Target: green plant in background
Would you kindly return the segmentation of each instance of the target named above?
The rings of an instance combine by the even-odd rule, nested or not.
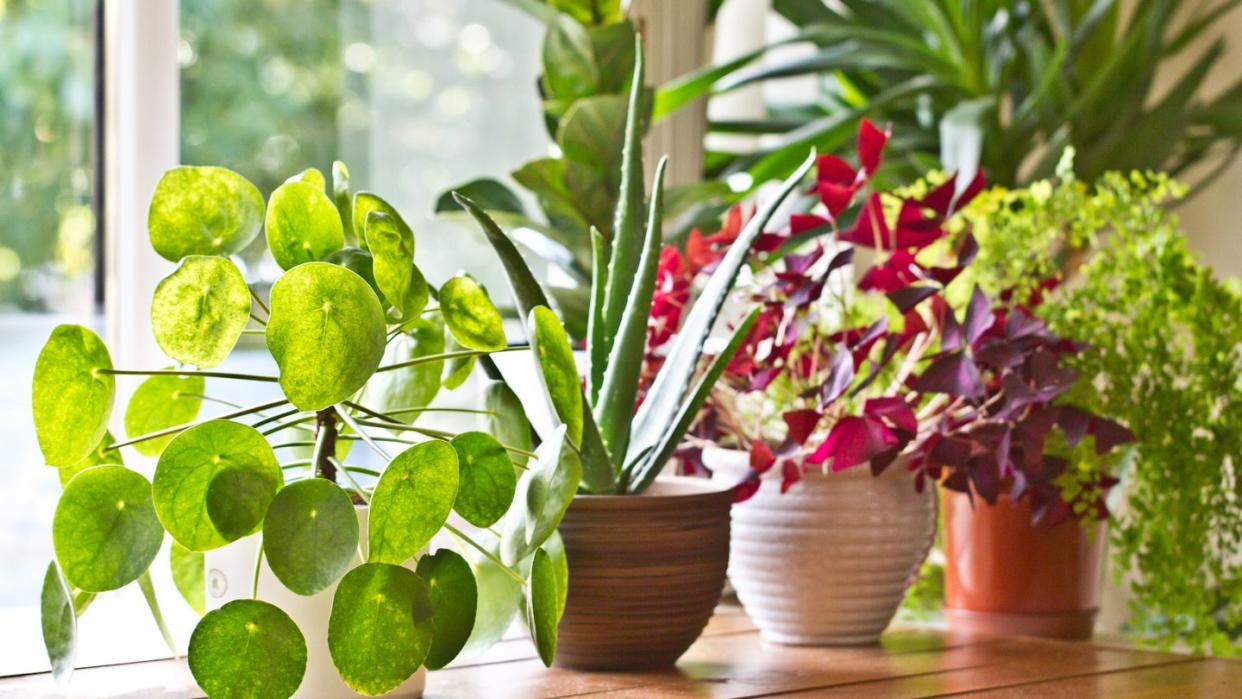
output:
[[[766,80],[807,75],[822,78],[822,88],[801,103],[778,106],[763,120],[712,123],[715,132],[777,135],[778,142],[751,153],[709,153],[708,173],[749,172],[757,185],[790,171],[811,144],[827,152],[848,148],[859,117],[891,122],[902,138],[891,144],[890,175],[910,181],[938,161],[945,170],[969,170],[978,162],[991,182],[1011,187],[1050,176],[1065,145],[1077,148],[1079,177],[1091,182],[1108,170],[1159,169],[1177,175],[1198,162],[1217,164],[1202,180],[1208,181],[1235,157],[1242,142],[1242,80],[1210,98],[1200,90],[1208,71],[1219,63],[1224,46],[1220,38],[1201,51],[1165,94],[1154,90],[1155,73],[1190,51],[1219,18],[1239,4],[1236,0],[1182,3],[1159,0],[1055,0],[909,1],[903,0],[775,0],[773,8],[794,24],[800,33],[786,43],[811,43],[814,53],[757,67],[750,66],[767,48],[664,85],[656,96],[655,119],[710,89],[720,92]]]
[[[311,596],[337,583],[326,641],[334,664],[347,685],[367,695],[393,690],[420,667],[441,668],[466,648],[476,650],[498,640],[520,608],[544,662],[551,663],[567,587],[567,567],[555,528],[577,489],[581,471],[559,428],[532,453],[529,426],[519,403],[502,381],[487,385],[485,410],[428,407],[439,388],[459,385],[478,362],[508,348],[499,313],[483,288],[464,274],[431,288],[414,264],[414,233],[382,198],[362,191],[351,196],[346,167],[335,164],[329,197],[325,175],[312,168],[276,188],[266,203],[253,183],[223,167],[179,167],[164,174],[153,196],[147,223],[153,248],[178,266],[155,289],[151,307],[155,340],[178,367],[160,370],[114,369],[107,348],[89,329],[74,325],[57,326],[38,357],[33,382],[33,412],[40,448],[65,485],[52,522],[56,560],[48,568],[42,595],[44,637],[55,674],[64,679],[73,668],[76,620],[96,594],[138,582],[168,641],[147,569],[170,533],[176,585],[195,609],[204,610],[202,553],[257,532],[269,568],[292,593]],[[202,617],[190,640],[188,660],[195,679],[210,696],[289,696],[300,684],[308,655],[305,638],[286,612],[258,598],[258,561],[253,599],[234,600]],[[270,308],[250,289],[232,259],[263,231],[274,258],[285,270],[271,289]],[[200,409],[214,380],[252,381],[269,399],[200,420]],[[277,376],[217,370],[244,333],[262,334],[279,372]],[[455,434],[418,426],[417,418],[432,410],[484,415],[489,428]],[[126,440],[115,442],[107,432],[119,375],[146,376],[125,408]],[[542,309],[540,350],[568,356],[572,352],[556,318]],[[152,481],[123,465],[122,447],[158,458]],[[378,470],[353,465],[348,454],[361,441],[385,464]],[[420,553],[442,529],[459,547]],[[471,534],[446,521],[453,511],[475,529]],[[361,529],[355,507],[369,505],[368,525]]]
[[[505,266],[541,372],[549,404],[567,428],[567,436],[581,460],[583,490],[590,493],[638,494],[653,482],[696,417],[711,388],[753,326],[753,312],[733,331],[729,342],[694,382],[705,342],[752,244],[785,198],[795,189],[815,161],[812,156],[784,183],[780,193],[761,208],[741,230],[690,309],[641,405],[635,411],[662,239],[664,160],[658,165],[645,221],[642,150],[643,59],[639,40],[628,102],[618,201],[610,240],[597,230],[592,233],[594,263],[590,298],[588,356],[585,390],[580,384],[578,370],[556,318],[547,308],[546,296],[513,243],[480,206],[459,193],[455,200],[477,220]]]
[[[1163,174],[1104,173],[1092,184],[1075,178],[1067,157],[1056,180],[1036,182],[1024,189],[986,192],[963,213],[974,225],[981,251],[970,272],[990,291],[1012,287],[1015,281],[1054,275],[1069,260],[1070,276],[1035,309],[1055,330],[1090,344],[1093,349],[1068,359],[1090,382],[1080,381],[1068,397],[1087,408],[1114,416],[1127,423],[1138,439],[1122,470],[1123,503],[1117,508],[1110,532],[1115,573],[1134,592],[1130,629],[1141,639],[1164,646],[1179,642],[1220,654],[1242,653],[1242,562],[1235,553],[1242,547],[1242,483],[1235,473],[1242,461],[1242,296],[1235,281],[1221,282],[1188,251],[1176,218],[1163,205],[1184,194],[1184,188]]]

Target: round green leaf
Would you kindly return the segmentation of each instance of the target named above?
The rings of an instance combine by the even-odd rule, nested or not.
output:
[[[382,308],[374,292],[360,276],[339,266],[322,262],[311,262],[287,271],[273,286],[271,292],[271,313],[266,330],[267,345],[280,369],[280,385],[292,404],[301,410],[319,410],[349,398],[365,384],[378,366],[385,349],[385,321]]]
[[[441,381],[445,389],[452,390],[458,388],[469,378],[477,362],[476,355],[452,358],[447,363],[444,375]],[[466,349],[450,335],[446,343],[446,352],[457,352]]]
[[[283,481],[283,476],[271,447],[258,431],[246,425],[222,420],[212,420],[193,427],[177,435],[164,450],[158,461],[153,482],[153,497],[159,520],[175,539],[191,551],[204,551],[219,547],[253,530],[262,520],[263,514]]]
[[[554,658],[557,640],[557,627],[560,617],[560,607],[557,573],[551,558],[545,550],[541,548],[535,551],[530,574],[525,592],[526,625],[538,650],[541,659],[545,666],[550,667]]]
[[[444,524],[452,508],[458,489],[458,463],[455,450],[446,442],[432,441],[412,446],[396,456],[384,471],[377,484],[371,499],[369,521],[369,561],[401,564],[416,554]]]
[[[457,454],[459,467],[459,487],[453,509],[471,524],[481,528],[489,527],[503,516],[513,501],[517,480],[513,464],[504,446],[488,433],[473,431],[459,434],[452,439],[451,443]]]
[[[364,389],[361,403],[410,424],[421,414],[411,410],[426,407],[437,394],[441,386],[440,375],[444,362],[436,361],[374,374]],[[414,320],[407,330],[395,336],[386,349],[381,363],[387,365],[443,353],[445,349],[444,330],[437,318]]]
[[[381,292],[375,280],[373,258],[369,251],[353,247],[346,247],[327,256],[323,261],[341,266],[353,272],[363,278],[376,294],[382,300]]]
[[[500,314],[481,285],[469,277],[458,276],[450,279],[441,287],[439,294],[440,309],[446,324],[456,340],[466,348],[487,351],[503,350],[507,345]]]
[[[127,435],[131,438],[191,422],[197,417],[202,403],[202,395],[205,389],[205,381],[202,376],[190,375],[184,376],[156,375],[145,379],[133,393],[127,406],[124,421]],[[146,456],[157,456],[172,439],[171,435],[137,443],[133,445],[138,452]]]
[[[429,289],[423,276],[414,263],[414,239],[408,227],[399,224],[397,220],[385,213],[377,210],[369,213],[365,222],[365,231],[367,246],[374,258],[374,272],[377,284],[388,302],[405,318],[416,317],[426,305],[429,297]]]
[[[149,207],[148,226],[152,247],[165,259],[176,262],[189,255],[229,255],[241,252],[259,233],[263,220],[264,204],[262,195],[256,187],[242,176],[227,169],[215,167],[181,166],[167,171],[158,182]]]
[[[36,361],[33,379],[33,415],[38,441],[46,463],[58,467],[71,466],[87,457],[104,438],[115,394],[114,377],[99,370],[112,368],[111,359],[103,342],[90,329],[77,325],[60,325],[54,329]]]
[[[314,478],[293,483],[281,490],[271,504],[263,525],[263,548],[271,570],[286,587],[297,594],[312,595],[328,587],[346,571],[357,550],[359,530],[357,516],[350,496],[333,482],[322,478]]]
[[[202,552],[191,551],[173,539],[170,548],[170,566],[172,578],[176,587],[189,606],[201,616],[205,613],[205,573],[204,556]]]
[[[538,306],[531,310],[529,326],[533,329],[532,343],[550,402],[556,414],[566,426],[569,438],[575,445],[581,442],[584,419],[583,398],[579,376],[569,339],[562,324],[553,311],[546,307]]]
[[[152,487],[143,476],[122,466],[104,465],[85,470],[76,475],[65,488],[55,510],[53,521],[53,542],[57,559],[67,581],[79,589],[95,592],[117,589],[137,579],[148,567],[158,552],[163,540],[163,531],[152,504]]]
[[[458,656],[471,634],[474,624],[478,600],[478,589],[469,564],[462,556],[449,549],[440,549],[433,555],[424,555],[417,564],[417,574],[428,585],[433,611],[433,641],[424,663],[429,670],[441,669]]]
[[[62,467],[58,469],[59,480],[62,488],[79,472],[93,466],[109,464],[118,465],[125,465],[120,450],[108,448],[116,442],[110,432],[106,432],[99,444],[84,458],[70,466]]]
[[[359,192],[353,197],[352,212],[354,233],[360,245],[364,248],[368,247],[365,230],[367,217],[373,211],[379,211],[392,217],[400,228],[413,239],[413,233],[393,206],[377,195],[367,192]],[[346,173],[346,188],[348,188],[348,173]]]
[[[156,340],[163,352],[175,360],[201,367],[213,367],[222,363],[236,344],[248,321],[251,310],[251,295],[244,278],[236,266],[227,258],[195,255],[185,258],[174,272],[159,282],[154,293],[151,306],[151,323]]]
[[[284,183],[272,193],[268,203],[265,226],[268,247],[277,263],[286,270],[303,263],[318,260],[341,249],[344,243],[343,231],[339,214],[334,204],[324,191],[321,174],[319,187],[301,181]]]
[[[287,179],[285,183],[296,182],[306,183],[322,192],[326,190],[326,180],[322,172],[316,168],[311,167],[306,169],[294,176]]]
[[[434,629],[431,596],[427,586],[415,572],[400,566],[382,563],[367,563],[353,569],[341,579],[334,596],[328,631],[329,650],[335,666],[345,683],[361,694],[380,695],[397,687],[414,673],[422,663],[432,644]]]
[[[528,451],[532,449],[531,427],[520,400],[508,385],[503,381],[490,381],[484,388],[483,398],[484,408],[492,413],[487,418],[487,432],[493,435],[503,444]],[[512,453],[509,457],[516,466],[523,467],[527,464],[528,456]]]
[[[232,601],[204,616],[192,632],[188,653],[189,668],[200,688],[212,699],[242,699],[265,698],[280,699],[291,696],[301,684],[307,661],[307,647],[302,633],[286,613],[272,604],[257,600],[242,599]]]
[[[53,676],[61,685],[68,681],[73,671],[76,657],[76,615],[70,590],[53,561],[46,570],[41,593],[41,624],[44,643],[52,669]]]

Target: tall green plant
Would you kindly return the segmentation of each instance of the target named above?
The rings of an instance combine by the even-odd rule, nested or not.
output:
[[[203,612],[203,553],[252,534],[262,537],[251,599],[234,600],[202,617],[190,640],[187,660],[197,682],[210,697],[290,696],[300,685],[308,658],[305,637],[287,613],[257,595],[261,560],[290,592],[312,596],[336,584],[326,642],[343,681],[361,694],[382,694],[400,685],[422,665],[438,670],[467,648],[474,652],[497,641],[520,609],[544,663],[551,664],[566,593],[567,564],[555,530],[578,486],[582,469],[560,426],[532,453],[526,415],[504,382],[488,384],[484,410],[435,408],[427,405],[440,389],[460,385],[476,364],[508,348],[499,313],[485,290],[467,275],[454,276],[435,288],[414,265],[414,234],[394,209],[375,193],[350,193],[346,168],[335,164],[330,198],[325,177],[312,168],[277,188],[266,204],[253,184],[229,169],[181,166],[163,175],[154,194],[147,223],[156,252],[180,266],[157,285],[150,309],[156,342],[179,367],[155,370],[115,368],[102,340],[76,324],[56,328],[37,359],[32,414],[46,463],[59,469],[64,488],[52,522],[56,559],[48,568],[42,595],[44,638],[56,677],[65,679],[73,668],[77,619],[97,593],[138,583],[168,641],[147,569],[170,534],[173,577],[191,605]],[[271,288],[270,307],[253,292],[230,257],[247,248],[260,232],[284,273]],[[278,396],[205,419],[198,413],[218,380],[244,381],[280,390]],[[218,370],[244,333],[262,334],[279,373],[273,375]],[[486,416],[489,431],[444,432],[418,425],[421,414],[444,410]],[[127,439],[118,442],[107,433],[119,375],[145,376],[124,410]],[[571,354],[560,323],[550,314],[541,320],[540,351]],[[158,458],[152,481],[123,465],[123,447]],[[358,442],[375,452],[384,465],[379,471],[354,465],[348,455]],[[440,530],[452,535],[458,547],[422,552]],[[469,524],[468,532],[447,521],[453,511]],[[363,528],[355,507],[370,506]]]
[[[619,193],[611,241],[597,231],[593,233],[593,272],[590,301],[588,362],[586,388],[581,388],[572,355],[560,348],[565,347],[543,291],[513,243],[485,211],[462,193],[455,198],[479,223],[506,268],[554,413],[569,427],[569,438],[582,459],[584,490],[596,493],[638,493],[650,485],[691,425],[711,388],[753,325],[753,312],[733,333],[727,347],[701,373],[697,371],[704,343],[751,247],[782,201],[795,189],[815,160],[809,157],[741,231],[689,312],[644,400],[635,410],[659,252],[662,239],[664,161],[657,167],[649,204],[645,207],[641,137],[643,62],[639,43],[628,104]]]

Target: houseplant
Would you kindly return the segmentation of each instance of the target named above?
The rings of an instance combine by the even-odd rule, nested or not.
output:
[[[824,214],[795,217],[788,229],[759,239],[757,272],[747,293],[761,308],[754,328],[723,375],[697,437],[709,446],[728,445],[740,450],[729,454],[710,448],[701,456],[720,478],[747,476],[742,492],[752,500],[735,507],[730,577],[744,605],[767,639],[801,645],[873,642],[886,627],[933,539],[936,503],[928,483],[979,498],[981,510],[1007,497],[1031,503],[1038,517],[1052,516],[1069,506],[1056,479],[1067,464],[1048,437],[1058,425],[1069,447],[1091,442],[1105,452],[1126,433],[1117,423],[1053,402],[1068,390],[1074,374],[1060,364],[1079,347],[1051,333],[1021,305],[988,297],[958,280],[977,252],[968,230],[951,246],[949,231],[961,225],[953,214],[983,188],[979,178],[959,190],[955,177],[919,194],[872,193],[849,228],[837,228],[836,220],[875,173],[887,136],[864,120],[858,138],[859,169],[834,156],[820,156],[818,187]],[[1078,477],[1072,504],[1096,504],[1109,482],[1096,470]],[[830,256],[820,241],[792,253],[787,246],[801,231],[832,227],[840,247]],[[687,272],[712,258],[711,239],[692,239]],[[856,248],[873,248],[878,256],[865,270]],[[852,261],[860,277],[855,290],[842,273]],[[691,285],[672,281],[660,285],[676,294]],[[876,480],[855,467],[867,462]],[[673,298],[664,307],[674,310],[685,299]],[[663,328],[667,319],[657,316],[652,327]],[[1078,427],[1094,436],[1084,441]]]
[[[49,567],[42,598],[44,637],[57,678],[72,671],[76,621],[94,595],[138,581],[158,622],[161,617],[147,570],[169,532],[177,585],[198,609],[234,598],[202,616],[190,639],[187,660],[197,682],[210,696],[338,696],[351,694],[421,693],[421,667],[440,668],[465,648],[495,641],[521,607],[543,662],[551,663],[565,590],[565,558],[553,532],[577,484],[579,471],[561,458],[564,441],[552,433],[534,453],[492,435],[522,437],[526,418],[503,384],[489,386],[486,411],[492,430],[449,433],[418,426],[432,393],[461,379],[460,362],[484,361],[507,346],[499,315],[483,288],[463,274],[434,287],[413,264],[414,235],[395,210],[376,194],[350,191],[346,168],[337,163],[329,196],[323,174],[309,169],[275,190],[268,202],[240,175],[218,167],[180,167],[165,173],[153,195],[148,222],[152,247],[179,267],[157,285],[151,308],[154,336],[176,369],[114,369],[106,347],[88,328],[58,326],[39,355],[34,376],[33,413],[41,450],[66,483],[52,522],[56,559]],[[230,258],[263,230],[282,275],[272,287],[269,306],[253,293]],[[201,405],[216,380],[250,381],[271,399],[198,420]],[[279,374],[263,375],[217,370],[244,333],[262,334]],[[118,376],[145,376],[125,411],[126,440],[113,440],[107,432]],[[502,519],[523,521],[524,549],[501,564],[488,528],[507,535]],[[120,449],[158,457],[152,481],[123,465]],[[385,464],[378,470],[355,466],[346,458],[356,441],[365,444]],[[452,535],[459,547],[421,553],[440,530]],[[554,480],[538,500],[513,496]],[[243,546],[250,547],[241,572],[229,567]],[[210,570],[210,596],[203,594],[204,567]],[[462,349],[442,351],[450,340]]]
[[[1053,329],[1094,345],[1094,350],[1072,358],[1072,365],[1092,380],[1076,383],[1070,397],[1085,407],[1120,417],[1129,424],[1138,439],[1127,451],[1109,537],[1113,572],[1133,596],[1128,629],[1140,640],[1164,646],[1182,643],[1192,648],[1233,655],[1239,653],[1239,562],[1233,553],[1242,537],[1242,519],[1234,470],[1242,458],[1242,438],[1236,420],[1242,401],[1240,341],[1242,337],[1242,304],[1236,280],[1222,281],[1189,252],[1176,218],[1164,205],[1186,191],[1165,175],[1149,173],[1109,173],[1089,184],[1075,177],[1071,151],[1053,179],[1020,190],[987,192],[964,212],[977,233],[981,252],[970,273],[986,288],[1018,287],[1029,294],[1033,281],[1056,275],[1062,267],[1072,270],[1060,285],[1046,292],[1035,310]]]
[[[546,350],[550,311],[544,310],[546,297],[511,240],[482,209],[463,195],[457,201],[477,219],[505,266],[535,354],[549,404],[567,428],[568,442],[581,462],[583,487],[566,512],[561,531],[573,579],[560,628],[557,664],[583,669],[622,669],[671,665],[699,635],[720,596],[728,553],[729,490],[702,481],[658,477],[738,344],[747,336],[754,321],[750,316],[733,331],[728,345],[695,380],[704,343],[750,247],[779,204],[799,182],[814,161],[809,160],[758,213],[716,267],[697,303],[689,310],[665,362],[636,412],[643,353],[661,242],[663,166],[657,167],[645,224],[640,123],[643,67],[639,48],[629,100],[620,192],[611,244],[599,233],[594,234],[594,267],[585,389],[570,353]]]

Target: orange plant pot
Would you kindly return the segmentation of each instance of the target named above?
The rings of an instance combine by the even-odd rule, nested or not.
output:
[[[1091,638],[1098,605],[1098,579],[1104,541],[1104,522],[1083,526],[1071,519],[1052,527],[1031,524],[1031,510],[1027,502],[1013,503],[1003,493],[993,507],[976,498],[973,506],[965,494],[945,492],[943,500],[945,555],[945,616],[951,628],[976,633],[1037,636],[1076,640]]]

